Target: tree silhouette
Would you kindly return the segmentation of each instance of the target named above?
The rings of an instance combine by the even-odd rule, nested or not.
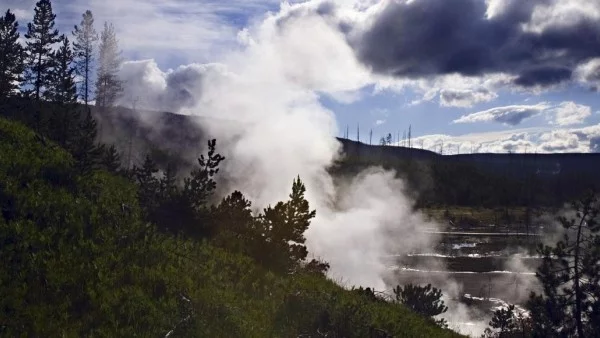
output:
[[[18,89],[23,79],[22,74],[24,70],[24,51],[19,42],[20,35],[18,29],[18,23],[13,13],[8,9],[4,16],[0,18],[0,99],[14,95]]]
[[[73,47],[76,59],[76,66],[77,74],[83,78],[80,89],[80,93],[86,106],[89,104],[92,84],[91,78],[92,76],[92,69],[94,58],[94,50],[95,44],[98,40],[98,35],[94,28],[94,20],[92,12],[88,10],[82,15],[82,20],[79,26],[75,26],[73,33],[75,40],[73,44]]]
[[[52,45],[60,41],[58,30],[54,28],[56,15],[53,12],[50,0],[41,0],[36,3],[34,19],[33,23],[28,23],[28,30],[25,36],[26,40],[27,63],[27,71],[25,75],[25,79],[29,85],[33,86],[32,93],[34,99],[39,101],[42,96],[43,91],[52,84],[51,70],[54,65]]]
[[[52,67],[50,71],[50,81],[45,96],[49,98],[52,102],[58,103],[62,105],[72,105],[77,103],[77,91],[75,79],[74,56],[70,46],[70,41],[66,36],[62,35],[60,38],[61,45],[55,53],[52,62]]]
[[[213,193],[216,187],[216,183],[214,177],[219,171],[218,166],[225,158],[216,152],[216,140],[214,139],[208,141],[208,153],[206,157],[203,155],[198,159],[199,167],[191,172],[190,177],[184,180],[184,188],[183,192],[193,207],[199,209],[205,206],[208,201],[209,196]]]
[[[264,241],[254,254],[260,262],[272,269],[279,271],[291,271],[298,267],[301,262],[306,258],[308,252],[304,244],[306,240],[304,234],[310,225],[310,221],[315,217],[316,211],[311,211],[308,202],[304,196],[306,189],[299,177],[294,180],[291,193],[290,198],[287,202],[279,202],[273,207],[269,206],[264,211],[257,219]]]
[[[433,317],[446,312],[448,309],[441,298],[442,294],[441,290],[434,287],[430,284],[423,286],[408,284],[403,288],[398,285],[393,291],[395,295],[395,300],[405,305],[415,312],[427,317]],[[446,326],[446,322],[443,318],[437,321],[437,323],[442,326]]]

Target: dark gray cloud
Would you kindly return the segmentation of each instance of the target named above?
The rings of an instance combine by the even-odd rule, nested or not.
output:
[[[487,16],[488,6],[484,0],[416,0],[411,2],[403,1],[391,1],[367,30],[351,40],[359,58],[376,72],[398,76],[415,78],[455,73],[471,76],[500,72],[517,75],[516,85],[528,87],[540,85],[545,86],[569,80],[573,72],[578,65],[600,55],[600,21],[570,15],[558,25],[544,25],[540,28],[525,30],[523,26],[531,23],[535,6],[556,4],[558,0],[507,0],[501,3],[502,10],[491,17]]]
[[[441,106],[450,107],[471,107],[478,103],[491,101],[497,97],[498,95],[486,89],[482,88],[483,89],[475,90],[451,89],[442,89],[440,92],[440,102]]]

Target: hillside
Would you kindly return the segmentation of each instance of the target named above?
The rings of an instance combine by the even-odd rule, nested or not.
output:
[[[344,139],[337,139],[342,144],[344,157],[329,171],[338,177],[351,176],[365,168],[374,165],[396,170],[399,176],[407,180],[409,193],[417,202],[417,207],[440,208],[451,206],[495,208],[500,207],[548,207],[555,208],[582,195],[587,189],[600,186],[600,178],[595,172],[600,166],[600,154],[481,154],[441,155],[426,150],[390,146],[368,145]],[[149,111],[135,111],[121,107],[105,112],[91,107],[92,114],[98,122],[98,140],[104,143],[114,144],[120,153],[123,165],[128,168],[142,163],[147,155],[151,155],[161,168],[172,167],[179,173],[185,173],[195,162],[209,136],[202,127],[207,124],[204,118]],[[37,109],[30,100],[13,99],[5,103],[0,103],[0,115],[16,119],[33,126],[31,118]],[[51,114],[52,106],[48,104],[39,114]],[[26,114],[14,113],[15,111],[30,112]]]
[[[0,118],[0,246],[0,258],[4,263],[0,268],[0,336],[100,336],[117,337],[146,336],[197,337],[293,337],[328,332],[339,337],[455,337],[455,333],[440,328],[431,321],[411,312],[401,305],[370,297],[368,293],[343,289],[320,274],[302,269],[290,274],[268,269],[246,255],[202,241],[158,231],[156,227],[142,220],[144,212],[138,201],[138,187],[125,177],[100,168],[83,171],[74,157],[48,139],[15,122]]]
[[[422,206],[444,206],[495,207],[517,206],[522,207],[557,207],[582,195],[587,189],[600,187],[600,178],[597,174],[597,168],[600,168],[600,153],[582,154],[561,153],[553,154],[478,154],[440,155],[430,151],[412,148],[385,146],[374,146],[344,139],[337,139],[342,143],[344,156],[333,170],[341,175],[352,175],[366,167],[376,165],[395,170],[409,182],[409,190]]]

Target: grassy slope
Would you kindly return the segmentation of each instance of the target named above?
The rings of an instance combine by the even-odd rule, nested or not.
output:
[[[266,271],[248,258],[221,250],[205,243],[196,243],[151,232],[140,222],[134,187],[125,180],[105,173],[97,173],[83,180],[73,177],[73,161],[69,154],[21,125],[0,118],[0,204],[3,212],[0,218],[0,242],[3,246],[0,258],[11,263],[0,266],[0,281],[3,286],[0,292],[0,335],[93,336],[163,336],[173,329],[172,336],[191,337],[293,337],[327,331],[338,337],[377,337],[375,328],[398,337],[456,337],[456,333],[442,329],[400,305],[371,301],[365,296],[342,288],[322,276],[308,274],[278,275]],[[122,203],[128,204],[130,211],[123,217]],[[36,248],[37,255],[31,256],[32,246]]]

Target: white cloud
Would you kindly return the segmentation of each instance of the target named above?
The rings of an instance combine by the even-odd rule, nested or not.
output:
[[[562,126],[566,126],[580,124],[584,122],[586,118],[592,115],[592,111],[591,107],[574,103],[575,102],[563,102],[557,107],[553,111],[555,114],[555,118],[553,123]]]
[[[496,132],[478,133],[454,136],[441,134],[437,135],[427,135],[413,139],[416,147],[431,150],[439,153],[443,149],[443,154],[472,153],[505,153],[510,152],[531,153],[578,152],[582,153],[595,152],[600,152],[600,124],[582,128],[562,129],[529,128]]]
[[[386,120],[382,120],[380,119],[375,121],[375,125],[378,126],[382,125],[386,123]]]
[[[590,86],[597,91],[600,86],[600,58],[596,58],[589,61],[578,66],[574,73],[574,77],[580,82]]]
[[[512,126],[516,126],[525,120],[541,114],[546,110],[552,106],[546,103],[540,103],[536,105],[516,105],[497,107],[482,111],[465,115],[454,121],[454,123],[465,123],[488,122],[497,122]]]
[[[528,119],[539,115],[546,114],[551,124],[562,126],[568,126],[578,124],[582,124],[586,118],[592,115],[592,111],[591,107],[583,105],[570,101],[566,101],[556,105],[551,105],[544,102],[533,105],[516,105],[497,107],[482,111],[461,116],[452,122],[457,123],[497,122],[512,126],[516,126]]]

